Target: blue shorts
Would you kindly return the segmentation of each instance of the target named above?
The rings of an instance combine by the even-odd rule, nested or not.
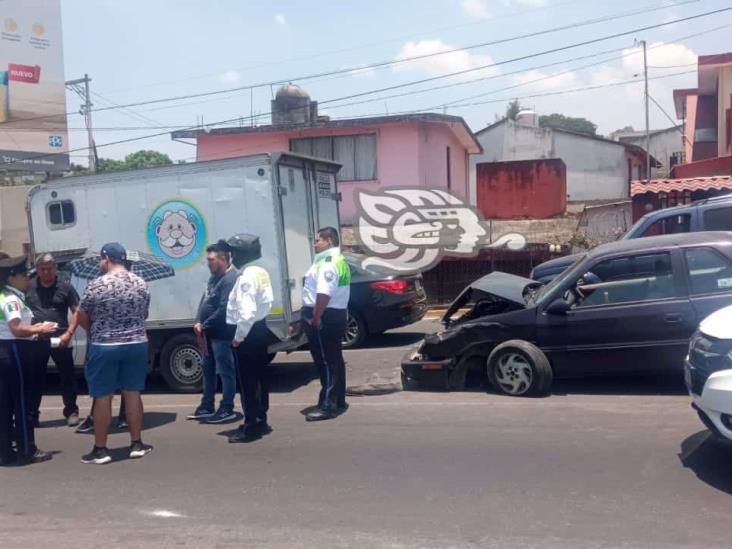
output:
[[[142,391],[145,387],[148,357],[148,342],[141,343],[114,345],[103,345],[93,344],[89,347],[86,358],[85,373],[90,396],[95,397],[112,396],[117,390],[130,391]]]

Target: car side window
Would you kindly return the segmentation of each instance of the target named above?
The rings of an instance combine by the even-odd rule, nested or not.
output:
[[[573,291],[575,307],[588,307],[664,299],[675,297],[675,291],[670,253],[664,252],[614,258],[600,262],[578,280]]]
[[[688,249],[684,251],[690,282],[690,290],[692,295],[699,295],[723,292],[732,292],[732,263],[713,248],[701,247]]]
[[[732,206],[717,208],[711,208],[705,211],[703,215],[704,227],[706,231],[728,231],[732,230]]]
[[[671,216],[659,219],[653,223],[643,232],[642,237],[655,236],[668,234],[685,233],[690,232],[691,226],[691,214],[684,214],[682,215]]]

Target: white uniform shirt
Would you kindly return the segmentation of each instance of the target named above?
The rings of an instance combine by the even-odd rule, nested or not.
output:
[[[339,285],[339,273],[335,263],[323,260],[330,255],[340,256],[340,248],[336,247],[316,254],[314,263],[306,273],[303,284],[303,306],[314,307],[316,302],[317,294],[331,296],[326,308],[339,309],[346,309],[350,298],[350,285]]]
[[[25,303],[23,294],[18,290],[7,285],[2,291],[0,302],[0,340],[6,340],[21,339],[32,340],[36,336],[31,336],[20,338],[13,335],[9,328],[9,324],[12,320],[19,319],[24,324],[30,325],[32,321],[33,315],[31,310]]]
[[[237,342],[241,342],[246,338],[254,323],[266,318],[270,311],[274,300],[270,276],[264,268],[251,264],[242,270],[229,296],[226,314],[226,323],[232,325],[236,325],[236,330],[234,338]]]

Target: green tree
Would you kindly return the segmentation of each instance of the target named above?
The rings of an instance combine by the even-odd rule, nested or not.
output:
[[[543,115],[539,117],[539,126],[544,127],[555,128],[583,134],[596,135],[597,125],[584,118],[578,117],[569,117],[558,113],[554,113],[549,115]]]
[[[153,167],[156,166],[169,165],[173,163],[169,156],[166,154],[151,150],[141,150],[127,155],[124,161],[125,169],[133,169]]]
[[[174,164],[168,155],[157,151],[149,150],[141,150],[127,155],[124,160],[101,158],[97,159],[97,172],[109,172],[143,168]],[[88,168],[72,163],[71,170],[75,174],[88,172]]]
[[[506,109],[505,118],[511,120],[515,120],[518,114],[523,108],[517,99],[512,101],[507,105]]]

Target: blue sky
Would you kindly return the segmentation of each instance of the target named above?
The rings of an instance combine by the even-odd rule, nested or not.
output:
[[[62,0],[65,70],[67,80],[89,73],[96,107],[191,94],[289,78],[304,87],[315,100],[323,101],[484,65],[731,5],[723,0],[702,0],[682,4],[683,0],[476,0],[368,1],[158,0]],[[673,118],[672,89],[695,86],[695,56],[730,51],[731,12],[527,60],[484,69],[430,83],[359,98],[380,100],[339,107],[339,101],[324,105],[320,111],[333,117],[376,115],[426,109],[463,116],[475,132],[504,112],[507,101],[515,96],[541,114],[555,112],[592,119],[604,135],[626,125],[643,128],[642,84],[607,87],[589,91],[530,97],[591,86],[603,86],[632,79],[642,68],[642,56],[633,53],[634,38],[648,41],[651,78],[687,72],[691,73],[651,80],[651,94]],[[98,144],[165,131],[158,129],[121,130],[112,128],[194,125],[241,117],[248,123],[252,101],[255,114],[269,112],[270,86],[223,95],[94,113],[95,137]],[[467,46],[646,8],[664,9],[541,36],[374,69],[303,81],[297,77]],[[141,148],[161,150],[176,159],[194,159],[195,149],[163,136],[127,144],[99,148],[100,156],[118,158]],[[70,138],[73,149],[87,145],[81,116],[69,116]],[[672,125],[658,108],[651,107],[651,124],[653,128]],[[448,84],[457,84],[441,90],[390,98],[383,97]],[[69,111],[77,111],[79,102],[74,94],[67,93]],[[574,61],[569,59],[617,49],[603,56]],[[72,160],[83,164],[84,151],[80,152]],[[268,117],[260,117],[258,124],[269,123]],[[704,32],[727,24],[730,28]],[[700,32],[698,37],[680,39]]]

